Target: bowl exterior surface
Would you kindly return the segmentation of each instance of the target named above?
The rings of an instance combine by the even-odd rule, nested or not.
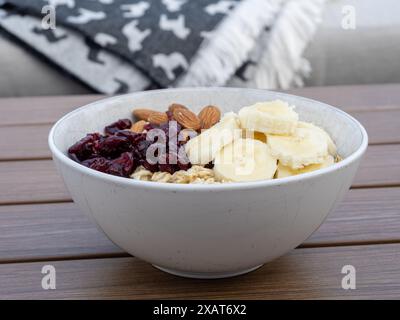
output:
[[[273,184],[263,183],[246,184],[242,187],[212,187],[202,186],[191,188],[172,184],[158,188],[159,183],[124,180],[99,173],[76,164],[65,156],[68,146],[89,132],[97,131],[119,118],[128,117],[134,106],[154,106],[161,110],[173,102],[180,102],[199,110],[203,105],[214,104],[222,106],[223,111],[236,111],[241,107],[255,102],[280,98],[295,104],[303,120],[310,121],[325,128],[337,143],[340,154],[346,158],[366,143],[366,135],[355,120],[340,111],[315,101],[268,91],[235,89],[190,89],[158,91],[116,97],[89,105],[66,116],[55,125],[50,134],[49,141],[54,160],[74,201],[112,241],[130,254],[176,274],[208,278],[239,274],[276,258],[299,245],[313,233],[340,201],[348,190],[355,175],[363,152],[334,169],[300,178],[276,180]]]
[[[228,190],[188,192],[181,189],[161,190],[148,190],[136,185],[123,186],[75,171],[56,159],[56,163],[75,202],[88,216],[92,218],[111,240],[130,254],[161,267],[188,272],[216,273],[241,271],[268,262],[294,248],[310,236],[319,226],[330,212],[343,197],[349,187],[357,169],[358,162],[328,174],[286,184],[243,190]]]

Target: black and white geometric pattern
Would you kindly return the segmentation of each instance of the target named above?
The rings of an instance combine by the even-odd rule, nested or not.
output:
[[[96,44],[122,57],[139,69],[144,71],[150,78],[163,87],[171,85],[178,76],[187,69],[191,59],[198,49],[203,39],[202,32],[211,32],[223,18],[241,0],[191,0],[138,0],[134,1],[118,0],[9,0],[5,1],[25,11],[40,17],[42,8],[46,4],[56,7],[57,24],[64,26],[76,31]]]

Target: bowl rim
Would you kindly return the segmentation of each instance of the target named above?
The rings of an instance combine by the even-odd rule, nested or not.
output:
[[[347,166],[359,159],[363,155],[367,148],[368,144],[368,136],[366,131],[359,121],[345,112],[328,104],[315,100],[304,97],[276,91],[263,89],[242,88],[220,87],[198,87],[194,88],[174,88],[143,91],[113,96],[95,101],[80,107],[66,114],[53,125],[48,136],[48,143],[53,156],[69,167],[77,170],[82,174],[124,186],[139,187],[146,189],[177,191],[195,191],[242,190],[273,186],[280,186],[314,178],[315,177],[328,174],[339,169]],[[124,97],[142,95],[149,95],[162,92],[210,91],[211,90],[231,91],[262,92],[272,92],[277,94],[284,99],[284,97],[288,97],[300,100],[306,103],[317,103],[334,111],[340,114],[356,124],[362,135],[362,140],[358,148],[350,155],[339,162],[325,168],[303,174],[276,179],[251,181],[247,182],[235,182],[215,184],[187,184],[165,183],[150,181],[145,181],[116,176],[97,171],[84,166],[72,160],[57,147],[54,140],[54,135],[59,125],[73,115],[91,106]]]

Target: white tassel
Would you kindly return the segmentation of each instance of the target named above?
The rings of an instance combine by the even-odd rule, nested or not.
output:
[[[266,50],[257,65],[253,81],[253,85],[259,88],[266,88],[273,89],[277,88],[288,89],[291,85],[299,86],[303,86],[303,78],[309,75],[311,68],[309,63],[303,56],[304,51],[313,37],[320,19],[325,0],[290,0],[284,7],[272,29]]]
[[[234,11],[218,27],[209,38],[205,40],[195,57],[192,59],[191,64],[186,74],[177,81],[176,86],[180,87],[195,86],[222,86],[228,81],[239,67],[244,63],[250,52],[255,47],[256,42],[264,28],[272,23],[282,5],[283,0],[245,0],[237,5]]]

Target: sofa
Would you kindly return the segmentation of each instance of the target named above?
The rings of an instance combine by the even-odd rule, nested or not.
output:
[[[314,39],[305,52],[306,58],[311,62],[312,72],[306,82],[306,86],[316,86],[400,82],[400,0],[328,0],[323,15],[322,20]],[[0,97],[46,95],[61,95],[93,93],[94,91],[55,66],[50,64],[29,49],[0,32]],[[342,24],[344,6],[354,6],[356,22],[356,29],[343,29]]]

